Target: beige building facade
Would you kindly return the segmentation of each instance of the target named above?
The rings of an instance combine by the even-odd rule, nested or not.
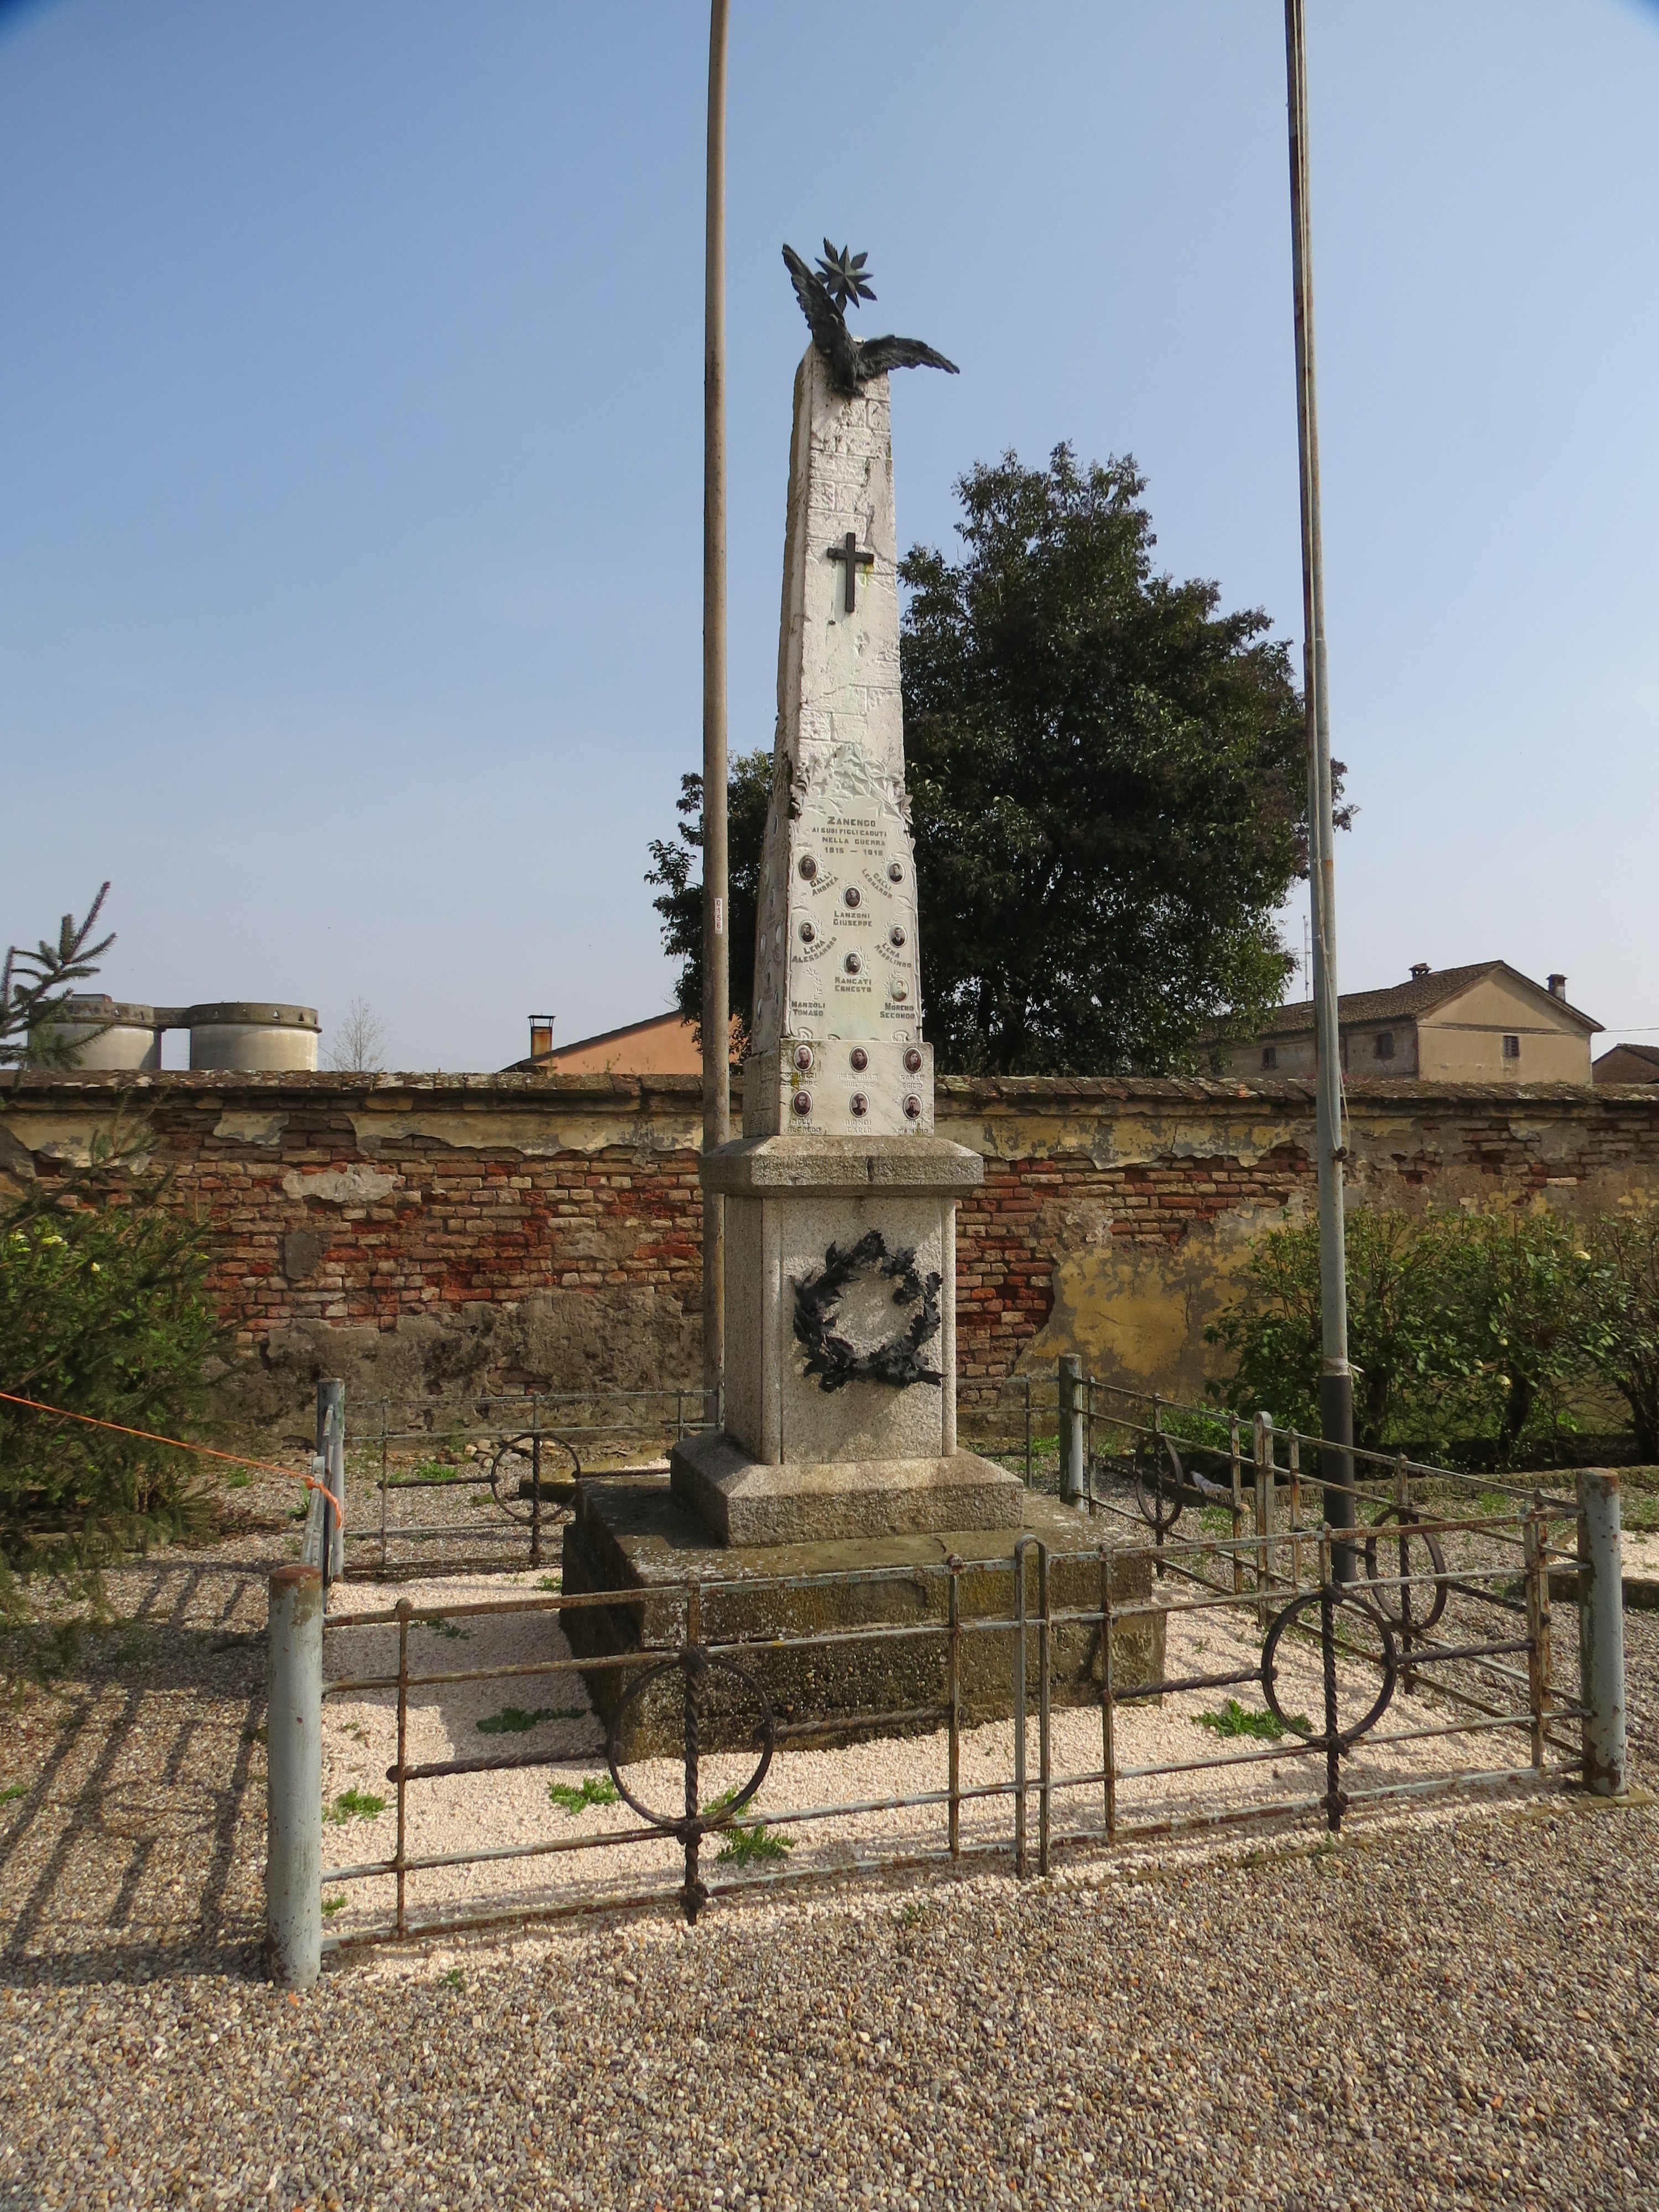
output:
[[[1404,984],[1380,991],[1342,995],[1339,1002],[1343,1067],[1350,1077],[1462,1082],[1590,1085],[1590,1040],[1603,1026],[1568,1003],[1564,975],[1538,984],[1500,960],[1438,970],[1420,963]],[[1208,1048],[1213,1072],[1246,1078],[1272,1075],[1311,1078],[1316,1066],[1313,1007],[1311,1001],[1280,1007],[1259,1035],[1249,1042],[1214,1041]]]

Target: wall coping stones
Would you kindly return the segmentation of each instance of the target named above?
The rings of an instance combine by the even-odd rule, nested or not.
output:
[[[0,1069],[0,1092],[15,1092],[43,1105],[84,1106],[87,1100],[138,1092],[153,1098],[220,1104],[230,1095],[259,1101],[339,1099],[389,1110],[432,1097],[500,1108],[662,1104],[681,1111],[701,1098],[700,1078],[691,1074],[401,1073],[367,1076],[331,1071],[159,1071]],[[963,1077],[939,1076],[939,1106],[963,1111],[1071,1112],[1090,1105],[1235,1109],[1242,1102],[1313,1111],[1314,1086],[1298,1079]],[[1407,1079],[1355,1079],[1345,1086],[1349,1106],[1416,1113],[1429,1103],[1534,1111],[1553,1108],[1600,1119],[1610,1109],[1643,1108],[1659,1116],[1659,1084],[1602,1085],[1468,1084]],[[733,1097],[741,1097],[741,1077],[733,1075]]]

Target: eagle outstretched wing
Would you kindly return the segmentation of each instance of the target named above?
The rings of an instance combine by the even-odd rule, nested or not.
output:
[[[843,315],[836,307],[826,286],[787,243],[781,249],[793,286],[814,341],[824,354],[833,356],[838,346],[844,349],[848,338]]]
[[[857,373],[861,381],[893,368],[929,365],[953,374],[960,373],[956,364],[924,343],[915,339],[890,335],[860,342],[857,360]]]

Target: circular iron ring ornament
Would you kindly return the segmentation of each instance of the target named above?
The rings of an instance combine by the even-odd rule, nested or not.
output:
[[[1310,1743],[1338,1749],[1349,1749],[1376,1726],[1391,1701],[1398,1681],[1399,1656],[1391,1625],[1369,1601],[1341,1589],[1310,1590],[1285,1606],[1273,1620],[1264,1644],[1261,1665],[1261,1686],[1267,1706],[1286,1731]],[[1306,1717],[1291,1715],[1280,1705],[1277,1693],[1277,1654],[1283,1635],[1311,1609],[1317,1614],[1328,1604],[1334,1622],[1346,1610],[1358,1613],[1382,1639],[1382,1684],[1375,1702],[1360,1721],[1346,1729],[1334,1729],[1333,1710],[1323,1729],[1297,1724]],[[1324,1638],[1322,1614],[1315,1624],[1322,1648]]]
[[[612,1717],[605,1738],[605,1757],[610,1775],[622,1800],[649,1826],[682,1843],[686,1856],[683,1902],[688,1921],[694,1923],[708,1893],[698,1875],[698,1852],[704,1835],[730,1826],[758,1792],[769,1769],[775,1748],[775,1719],[769,1697],[757,1680],[734,1661],[708,1652],[701,1644],[689,1644],[675,1656],[650,1666],[629,1685]],[[686,1805],[680,1815],[666,1815],[635,1796],[623,1777],[618,1740],[623,1717],[655,1683],[672,1674],[680,1675],[684,1686]],[[699,1806],[700,1735],[703,1691],[710,1673],[717,1670],[738,1680],[759,1709],[760,1759],[750,1778],[741,1789],[724,1796],[716,1808]]]
[[[568,1506],[574,1495],[574,1486],[582,1471],[578,1452],[564,1438],[547,1432],[526,1432],[502,1440],[491,1458],[488,1480],[495,1504],[511,1517],[528,1526],[535,1520],[534,1483],[539,1462],[539,1486],[543,1514]]]
[[[1371,1601],[1393,1626],[1404,1627],[1412,1634],[1423,1635],[1434,1628],[1444,1612],[1449,1595],[1444,1552],[1434,1531],[1423,1526],[1417,1513],[1408,1506],[1389,1506],[1378,1516],[1366,1537],[1364,1554],[1367,1577],[1375,1584],[1378,1577],[1378,1542],[1396,1547],[1399,1576],[1410,1576],[1409,1547],[1413,1542],[1421,1543],[1427,1552],[1435,1582],[1430,1603],[1423,1618],[1406,1617],[1411,1591],[1405,1584],[1386,1583],[1371,1590]]]
[[[1183,1507],[1182,1491],[1188,1475],[1174,1441],[1168,1435],[1145,1436],[1137,1443],[1133,1462],[1133,1476],[1135,1501],[1143,1518],[1158,1535],[1167,1534],[1176,1527]]]

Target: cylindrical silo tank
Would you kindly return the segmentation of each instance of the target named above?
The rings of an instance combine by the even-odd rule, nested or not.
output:
[[[49,1027],[54,1059],[60,1047],[72,1050],[71,1066],[83,1069],[152,1070],[160,1066],[160,1038],[155,1009],[149,1005],[116,1001],[106,994],[71,994]],[[45,1031],[37,1028],[31,1039],[37,1050],[46,1047]]]
[[[189,1007],[190,1066],[192,1070],[289,1071],[316,1070],[319,1030],[317,1012],[313,1008],[267,1002],[217,1002]]]

